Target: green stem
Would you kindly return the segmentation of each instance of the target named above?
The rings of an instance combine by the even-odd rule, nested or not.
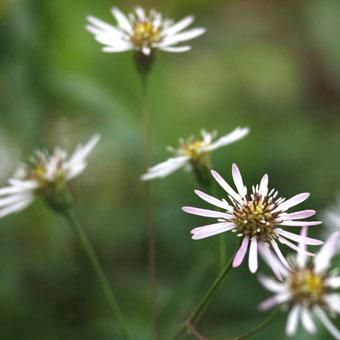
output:
[[[265,320],[255,327],[247,332],[239,336],[233,338],[230,340],[238,340],[245,339],[263,330],[274,318],[277,314],[279,310],[277,307]]]
[[[232,267],[233,255],[224,267],[221,272],[212,284],[208,290],[198,303],[189,317],[181,326],[175,336],[176,339],[180,337],[187,329],[188,324],[195,326],[203,315],[211,300],[214,294],[219,287],[227,276],[230,271]]]
[[[153,327],[154,339],[160,339],[160,325],[159,318],[158,293],[156,267],[155,232],[153,204],[153,194],[150,180],[145,182],[146,198],[147,220],[148,246],[148,260],[149,266],[150,286],[152,311]],[[141,73],[142,100],[142,104],[144,127],[144,167],[146,171],[150,167],[151,149],[151,138],[150,115],[150,111],[148,103],[147,80],[148,75],[145,73]]]
[[[114,297],[107,278],[101,266],[94,250],[89,240],[81,226],[72,208],[64,210],[63,214],[65,218],[66,218],[70,225],[77,235],[81,244],[87,255],[91,263],[104,294],[111,308],[113,315],[117,322],[121,330],[123,337],[127,340],[131,339],[128,329],[121,311],[119,306],[116,301]]]

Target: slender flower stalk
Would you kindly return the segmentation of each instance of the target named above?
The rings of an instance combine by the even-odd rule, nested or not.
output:
[[[276,264],[278,269],[282,274],[283,280],[276,280],[263,275],[259,277],[261,284],[268,290],[274,293],[273,296],[265,300],[259,305],[259,309],[263,311],[271,308],[275,306],[284,306],[289,308],[289,312],[286,327],[286,335],[293,336],[296,332],[300,321],[305,329],[309,334],[315,334],[317,330],[314,320],[315,317],[319,319],[332,336],[336,339],[340,340],[340,330],[335,327],[330,318],[340,314],[340,294],[338,291],[340,287],[340,282],[339,269],[335,268],[332,272],[330,268],[332,259],[338,249],[338,241],[340,237],[340,232],[335,232],[328,238],[326,242],[312,261],[308,261],[305,251],[306,243],[302,241],[299,246],[299,250],[296,257],[293,260],[292,270],[287,270],[278,260]],[[305,240],[307,232],[307,227],[302,228],[302,235]]]
[[[93,248],[91,243],[86,235],[77,218],[77,217],[72,208],[68,208],[61,212],[66,219],[77,236],[84,250],[87,255],[97,277],[99,283],[101,287],[115,319],[121,330],[123,338],[127,340],[131,339],[128,328],[120,308],[111,290],[110,285],[101,265]]]
[[[148,246],[148,259],[150,282],[150,288],[151,302],[154,338],[159,340],[160,336],[159,312],[158,297],[156,250],[155,244],[156,234],[154,220],[154,207],[152,186],[150,182],[145,182],[146,200],[147,222]],[[150,112],[148,98],[148,74],[140,74],[141,79],[142,97],[142,105],[144,128],[144,166],[146,170],[149,167],[151,155],[152,139],[150,121]]]
[[[210,287],[198,303],[190,314],[187,320],[180,327],[175,337],[177,340],[181,336],[187,331],[190,332],[190,328],[188,325],[195,327],[206,310],[213,297],[217,290],[227,277],[232,267],[233,256],[232,256],[218,276],[213,282]]]
[[[212,170],[211,174],[219,185],[226,191],[230,203],[224,198],[220,199],[209,195],[199,190],[194,191],[200,198],[223,211],[204,209],[193,207],[183,207],[185,212],[195,215],[218,219],[216,223],[195,228],[191,231],[193,240],[198,240],[229,231],[235,232],[241,241],[241,245],[233,261],[233,268],[241,265],[249,249],[248,264],[251,272],[255,273],[258,268],[258,252],[271,266],[276,274],[280,275],[276,269],[268,248],[272,246],[276,255],[286,268],[291,268],[278,246],[278,242],[295,250],[299,248],[292,242],[299,242],[303,239],[306,244],[313,245],[322,245],[322,241],[311,238],[305,238],[285,230],[282,228],[289,227],[314,226],[322,223],[318,221],[303,221],[303,219],[315,215],[315,210],[304,210],[291,213],[287,212],[290,208],[299,204],[309,198],[309,193],[298,194],[287,200],[283,198],[277,198],[278,191],[268,189],[268,175],[264,175],[259,185],[253,186],[252,192],[248,193],[247,187],[243,184],[243,180],[238,167],[233,163],[232,168],[232,175],[237,191],[232,188],[216,171]]]

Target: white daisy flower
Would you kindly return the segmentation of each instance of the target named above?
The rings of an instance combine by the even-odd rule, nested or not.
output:
[[[206,163],[210,152],[229,144],[235,143],[245,137],[249,132],[249,127],[242,128],[238,127],[230,133],[221,137],[216,140],[216,132],[209,133],[204,130],[201,131],[201,138],[190,137],[188,140],[180,139],[178,149],[168,147],[168,150],[176,156],[168,159],[168,160],[158,164],[148,169],[147,173],[142,176],[142,180],[151,180],[157,178],[162,178],[167,176],[181,168],[186,166],[190,170],[198,163]]]
[[[259,305],[260,310],[267,310],[277,305],[288,306],[289,312],[286,327],[286,335],[293,336],[296,332],[300,322],[306,331],[311,334],[315,334],[317,330],[314,320],[317,317],[335,339],[340,339],[340,332],[331,321],[329,317],[334,317],[340,313],[340,293],[334,291],[340,288],[340,278],[338,269],[331,271],[330,268],[331,261],[337,249],[340,232],[335,232],[328,238],[326,242],[312,261],[307,261],[305,254],[305,242],[301,243],[296,257],[294,260],[294,267],[290,271],[283,267],[280,262],[276,263],[277,268],[282,274],[284,280],[280,281],[262,275],[259,279],[263,286],[275,294]],[[308,228],[304,226],[301,237],[305,237]]]
[[[303,202],[309,197],[309,193],[298,194],[287,200],[283,198],[278,198],[278,193],[275,189],[269,190],[268,185],[268,175],[264,175],[259,185],[253,186],[250,193],[244,184],[238,165],[232,164],[232,175],[237,191],[232,188],[216,171],[212,170],[211,174],[217,182],[227,193],[226,198],[216,198],[198,190],[194,191],[200,198],[218,208],[220,210],[210,210],[193,207],[183,207],[184,211],[191,214],[217,219],[217,223],[207,225],[195,228],[191,231],[193,240],[198,240],[229,231],[235,232],[240,239],[241,244],[233,260],[233,267],[241,266],[249,247],[249,255],[248,259],[249,269],[253,274],[258,268],[258,252],[272,267],[274,271],[279,276],[269,252],[269,246],[273,248],[277,256],[284,265],[289,268],[288,264],[278,245],[278,242],[297,251],[297,246],[292,242],[301,242],[301,236],[285,230],[284,227],[293,228],[304,226],[310,226],[322,224],[318,221],[303,221],[303,219],[313,216],[316,212],[312,210],[304,210],[290,213],[286,212],[291,208]],[[322,245],[322,241],[310,238],[304,238],[306,243],[312,245]]]
[[[188,16],[176,23],[171,20],[163,18],[161,14],[153,9],[146,13],[144,9],[140,7],[136,7],[134,13],[129,13],[127,16],[114,6],[111,11],[117,22],[116,27],[92,16],[86,17],[89,23],[86,27],[88,31],[94,35],[96,40],[103,45],[103,52],[113,53],[134,50],[142,53],[147,56],[151,55],[152,51],[156,49],[169,52],[185,52],[190,50],[191,46],[177,46],[178,44],[195,38],[205,33],[206,28],[195,28],[183,31],[194,22],[194,16]]]
[[[4,217],[10,214],[18,212],[24,209],[31,204],[38,195],[43,195],[63,187],[66,182],[79,175],[84,171],[87,165],[87,157],[100,139],[100,135],[95,135],[84,145],[78,145],[72,155],[68,157],[66,151],[57,147],[51,155],[43,151],[36,151],[27,164],[21,165],[16,172],[14,178],[8,180],[8,186],[0,189],[0,218]]]

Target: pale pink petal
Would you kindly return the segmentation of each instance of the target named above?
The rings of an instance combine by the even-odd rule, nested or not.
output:
[[[298,227],[307,226],[314,226],[322,224],[322,222],[320,221],[283,221],[285,222],[278,223],[278,225],[289,226],[294,226]]]
[[[282,263],[287,269],[291,269],[286,259],[283,255],[275,240],[273,240],[272,239],[271,244],[276,254]]]
[[[294,244],[286,239],[282,238],[284,237],[279,237],[278,240],[281,244],[283,244],[287,246],[293,250],[297,252],[299,252],[299,246]],[[315,254],[311,252],[307,251],[305,251],[305,254],[309,256],[315,256]]]
[[[235,256],[233,260],[232,266],[235,268],[236,267],[240,266],[242,263],[247,251],[249,242],[249,237],[247,236],[245,236],[242,241],[242,243]]]
[[[301,203],[307,199],[310,195],[309,193],[300,193],[287,200],[280,204],[279,205],[275,210],[276,211],[285,211],[292,207],[297,205]]]
[[[300,305],[297,305],[293,306],[289,313],[286,326],[286,333],[288,336],[292,336],[296,333],[300,317],[301,313],[301,307]]]
[[[258,267],[258,262],[257,245],[257,241],[256,237],[253,237],[251,240],[249,253],[248,262],[249,266],[249,270],[253,273],[254,273],[257,271]]]
[[[201,239],[208,237],[228,231],[236,227],[232,224],[227,222],[221,222],[223,223],[218,223],[204,226],[195,228],[190,232],[193,234],[192,239],[196,240]]]
[[[314,259],[314,267],[316,274],[325,270],[329,267],[332,256],[333,257],[337,250],[338,244],[338,240],[340,236],[340,232],[334,232],[328,239]]]
[[[228,219],[232,218],[232,215],[224,213],[225,212],[216,211],[212,210],[204,209],[193,207],[183,207],[182,210],[187,213],[195,215],[213,218],[217,218]]]
[[[306,258],[307,260],[306,251],[306,244],[304,241],[304,240],[307,236],[307,227],[303,227],[301,231],[301,234],[302,240],[299,245],[297,256],[297,263],[300,268],[304,268],[306,264]]]
[[[279,218],[283,220],[295,220],[308,218],[314,215],[315,215],[316,211],[311,209],[306,209],[308,210],[304,210],[291,213],[282,213]]]

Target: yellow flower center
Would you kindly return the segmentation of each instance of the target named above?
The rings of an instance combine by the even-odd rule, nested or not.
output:
[[[240,204],[235,207],[234,212],[235,217],[234,222],[237,226],[237,231],[240,236],[244,236],[255,237],[260,240],[267,242],[271,241],[276,235],[275,230],[276,218],[278,213],[272,213],[273,208],[266,199],[263,200],[257,193],[251,199],[246,201],[241,205]]]
[[[151,21],[145,20],[147,21],[139,22],[135,23],[134,27],[133,28],[133,33],[131,37],[131,40],[135,46],[140,47],[149,46],[149,48],[152,43],[159,42],[161,39],[161,33],[160,29],[154,27],[153,23]]]
[[[305,269],[291,274],[290,283],[290,287],[293,292],[295,299],[299,302],[305,301],[311,305],[315,304],[319,304],[322,302],[322,298],[324,294],[326,289],[324,285],[324,277],[320,275],[314,273],[309,267]]]
[[[40,185],[41,186],[45,186],[47,185],[46,174],[46,168],[44,164],[39,164],[29,169],[27,176],[27,179],[33,180],[38,182]]]
[[[180,147],[180,149],[182,152],[183,153],[189,157],[194,160],[196,160],[202,157],[201,149],[203,145],[203,142],[199,140],[194,140],[192,141],[187,143],[183,143]]]

